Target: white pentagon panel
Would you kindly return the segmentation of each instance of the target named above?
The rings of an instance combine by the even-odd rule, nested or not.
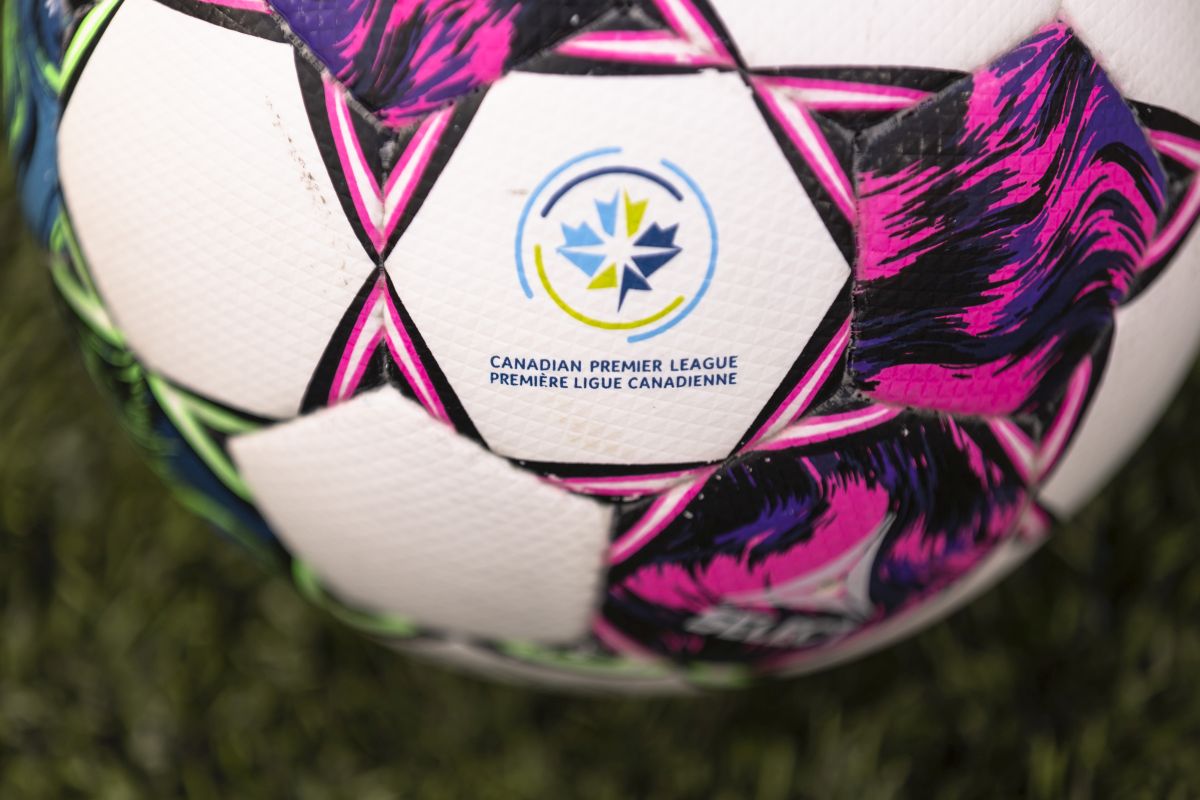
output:
[[[1063,14],[1109,74],[1120,91],[1130,99],[1167,107],[1193,119],[1200,119],[1200,13],[1195,0],[1161,0],[1152,4],[1136,0],[1064,0]]]
[[[311,375],[337,323],[373,268],[345,218],[313,137],[299,89],[292,46],[246,36],[185,16],[150,0],[125,0],[90,58],[68,106],[60,132],[60,160],[66,201],[100,292],[133,349],[151,368],[202,394],[261,415],[282,417],[296,414]]]
[[[710,0],[750,67],[858,65],[875,66],[907,66],[972,71],[984,65],[1054,18],[1061,0],[884,0],[845,0],[799,3],[794,0]]]
[[[641,77],[562,76],[515,73],[491,89],[440,179],[386,265],[400,297],[483,438],[502,455],[534,461],[615,464],[655,464],[713,460],[727,456],[783,380],[850,275],[848,266],[822,223],[740,77],[730,74]]]
[[[291,553],[312,567],[339,598],[360,608],[404,616],[424,626],[480,636],[564,643],[584,636],[599,598],[602,566],[611,520],[609,510],[594,501],[555,488],[462,437],[390,388],[383,388],[335,407],[232,441],[232,453],[260,508]]]
[[[1200,229],[1196,229],[1156,283],[1116,314],[1116,332],[1111,357],[1096,397],[1064,458],[1043,489],[1042,500],[1056,513],[1064,517],[1075,513],[1107,482],[1150,432],[1194,366],[1200,346],[1200,318],[1194,309],[1200,293]]]

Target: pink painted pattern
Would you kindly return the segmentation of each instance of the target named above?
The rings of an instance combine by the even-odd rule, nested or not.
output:
[[[787,397],[747,442],[743,450],[753,449],[760,441],[773,437],[783,428],[802,417],[809,409],[814,398],[835,372],[845,355],[850,342],[850,323],[848,319],[835,335],[812,367],[792,390]]]
[[[663,656],[679,659],[769,661],[783,652],[802,651],[858,634],[932,597],[976,568],[1000,541],[1015,535],[1029,502],[1028,488],[988,426],[888,409],[871,424],[862,424],[881,409],[870,407],[843,416],[834,428],[817,437],[796,437],[782,448],[756,452],[713,472],[705,479],[622,513],[612,559],[605,623],[626,641]]]
[[[912,107],[930,97],[930,92],[905,87],[806,77],[780,76],[756,77],[755,84],[765,91],[788,95],[792,100],[815,112],[869,111],[898,111]]]
[[[683,482],[693,480],[707,468],[650,473],[637,473],[632,466],[628,474],[598,477],[563,477],[549,475],[545,478],[548,482],[580,494],[607,497],[618,497],[630,499],[661,493]]]
[[[709,67],[733,68],[736,63],[719,36],[695,4],[689,0],[653,0],[654,5],[667,23],[669,30],[608,30],[582,33],[567,40],[555,49],[558,55],[589,60],[664,66]]]
[[[859,176],[860,254],[851,374],[879,401],[965,414],[1006,415],[1034,412],[1056,400],[1080,362],[1111,327],[1114,309],[1131,290],[1155,234],[1165,199],[1166,177],[1133,113],[1069,29],[1053,24],[986,69],[907,114],[866,143]]]
[[[271,8],[269,3],[264,0],[197,0],[204,4],[238,11],[242,11],[265,14],[271,14]]]
[[[420,356],[388,290],[386,280],[381,278],[369,294],[348,338],[331,386],[328,399],[330,406],[352,397],[360,387],[370,360],[380,346],[386,345],[400,373],[411,388],[422,406],[438,421],[451,425],[449,415],[434,383]]]
[[[828,141],[813,118],[809,106],[794,92],[787,79],[768,77],[751,78],[751,83],[767,110],[783,129],[796,150],[805,160],[845,218],[853,224],[858,218],[856,193],[853,183],[831,148]]]
[[[1150,131],[1150,140],[1159,153],[1177,162],[1195,173],[1175,211],[1146,252],[1142,266],[1149,267],[1160,263],[1177,248],[1194,228],[1200,215],[1200,139],[1166,131]]]
[[[452,111],[444,110],[432,113],[418,124],[382,188],[365,155],[359,136],[351,121],[351,113],[344,89],[334,80],[325,78],[326,107],[340,164],[360,223],[376,252],[382,253],[391,242],[399,226],[410,209],[413,198],[450,124]]]
[[[396,130],[410,128],[431,113],[446,109],[489,86],[515,66],[548,51],[611,8],[609,0],[353,0],[271,0],[276,11],[316,60],[383,126]]]

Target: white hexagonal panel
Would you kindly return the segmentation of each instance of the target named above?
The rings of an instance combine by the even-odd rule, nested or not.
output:
[[[1168,107],[1193,119],[1200,119],[1200,82],[1195,78],[1200,72],[1200,9],[1194,0],[1168,0],[1152,3],[1141,0],[1064,0],[1062,12],[1081,38],[1087,43],[1121,92],[1130,99]]]
[[[261,415],[283,417],[295,414],[314,368],[339,320],[373,268],[343,213],[311,130],[297,79],[292,46],[261,40],[191,18],[150,0],[125,0],[87,63],[65,113],[60,134],[60,161],[67,204],[100,293],[135,351],[150,367],[203,394]]]
[[[733,74],[636,77],[565,76],[515,73],[492,88],[432,192],[386,265],[400,297],[482,436],[497,453],[530,461],[617,464],[656,464],[714,460],[727,456],[780,384],[849,277],[849,267],[822,223],[741,78]]]
[[[1200,297],[1200,229],[1194,229],[1164,274],[1131,304],[1117,311],[1115,336],[1111,356],[1098,392],[1064,458],[1043,488],[1042,499],[1053,511],[1065,517],[1077,512],[1112,476],[1149,433],[1193,367],[1200,347],[1200,318],[1195,311],[1196,298]]]
[[[552,486],[465,439],[390,388],[382,388],[326,410],[233,440],[232,453],[260,508],[290,552],[308,564],[342,600],[365,609],[401,615],[421,625],[484,637],[566,642],[584,637],[600,594],[600,580],[611,520],[609,508]]]
[[[710,0],[750,67],[863,65],[872,66],[908,66],[973,71],[1012,47],[1053,18],[1062,0],[843,0],[822,3],[791,0]]]

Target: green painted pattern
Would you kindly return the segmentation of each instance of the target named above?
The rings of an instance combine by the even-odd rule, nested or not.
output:
[[[59,95],[76,75],[85,55],[93,45],[98,34],[120,5],[121,0],[102,0],[84,16],[67,48],[61,66],[46,61],[42,63],[41,68],[46,81]]]
[[[51,276],[64,299],[72,309],[91,330],[115,347],[125,347],[125,339],[113,323],[97,291],[87,268],[73,230],[65,214],[60,214],[51,234],[49,259]]]
[[[636,661],[626,658],[605,656],[568,650],[555,650],[532,642],[511,641],[501,643],[497,649],[504,655],[520,662],[544,667],[581,676],[591,676],[601,679],[619,679],[644,680],[663,679],[681,675],[679,671],[664,662]]]
[[[10,99],[13,104],[12,113],[7,132],[10,147],[22,133],[27,122],[29,112],[26,98],[19,88],[27,79],[24,73],[24,68],[18,56],[17,42],[20,31],[16,2],[5,2],[3,18],[2,44],[3,52],[0,70],[5,98]]]
[[[212,524],[242,546],[258,560],[269,566],[278,566],[278,554],[220,504],[179,480],[166,465],[177,443],[164,440],[157,430],[153,409],[156,399],[150,384],[157,380],[148,373],[135,356],[119,339],[115,341],[107,332],[90,327],[88,316],[80,315],[77,336],[86,367],[94,382],[116,401],[122,425],[129,437],[136,443],[146,462],[169,488],[178,501],[198,516]],[[189,440],[187,445],[196,451],[195,445]],[[207,439],[207,434],[200,428],[199,433]]]
[[[714,689],[735,689],[751,685],[754,677],[748,668],[724,666],[716,667],[700,665],[682,669],[665,660],[661,661],[636,660],[570,648],[551,648],[533,642],[511,640],[490,643],[499,654],[518,662],[584,678],[591,678],[604,681],[625,679],[633,681],[643,681],[675,677],[683,679],[697,688]],[[327,590],[312,567],[299,559],[292,559],[292,580],[302,596],[354,630],[372,637],[397,640],[410,639],[420,636],[420,628],[407,618],[398,615],[378,613],[352,607],[339,600]]]
[[[619,656],[606,656],[569,650],[559,650],[528,642],[505,642],[498,647],[502,653],[516,660],[582,676],[591,676],[602,679],[606,678],[643,680],[678,677],[697,688],[721,690],[743,688],[753,683],[754,677],[750,668],[737,665],[712,666],[700,664],[687,667],[679,667],[664,659],[660,661],[636,660]]]
[[[217,527],[268,569],[277,569],[280,564],[280,557],[276,550],[265,545],[260,537],[248,531],[229,510],[204,493],[171,479],[170,475],[160,470],[160,474],[170,486],[175,497],[188,510]]]
[[[217,443],[209,431],[228,436],[248,433],[258,429],[258,425],[176,387],[164,378],[144,370],[111,318],[97,290],[72,227],[66,215],[61,214],[51,234],[50,263],[51,275],[64,300],[89,330],[113,351],[107,359],[110,365],[125,371],[124,380],[131,386],[141,381],[191,447],[223,484],[240,497],[248,501],[252,500],[249,488],[224,450]]]
[[[247,501],[252,501],[252,496],[249,488],[226,453],[206,430],[206,426],[220,433],[231,435],[250,432],[255,427],[168,383],[165,379],[153,374],[147,374],[146,379],[148,386],[167,416],[205,463],[230,490]]]

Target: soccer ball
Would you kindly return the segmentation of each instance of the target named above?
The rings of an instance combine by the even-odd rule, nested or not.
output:
[[[401,648],[503,677],[563,685],[656,691],[722,685],[816,669],[875,649],[951,611],[1018,564],[1099,487],[1145,434],[1192,364],[1200,337],[1200,244],[1191,233],[1200,209],[1200,14],[1189,0],[913,0],[909,2],[733,0],[8,0],[3,53],[10,135],[25,207],[97,380],[115,394],[127,425],[187,505],[291,574],[302,593],[370,635]]]

